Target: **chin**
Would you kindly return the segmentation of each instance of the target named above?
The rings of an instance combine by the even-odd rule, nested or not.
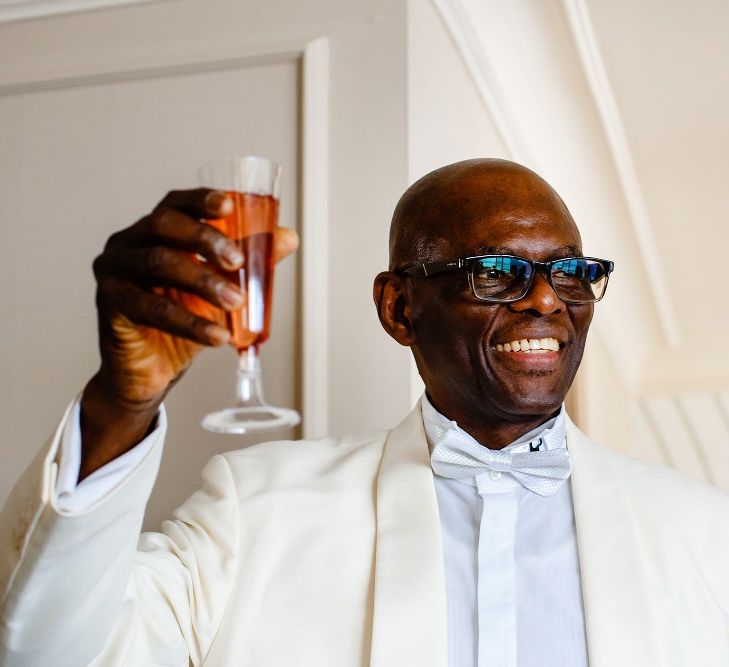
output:
[[[519,419],[541,417],[547,417],[558,411],[564,401],[566,392],[548,391],[537,391],[515,395],[510,391],[502,393],[495,402],[492,395],[492,401],[499,410],[503,413]]]

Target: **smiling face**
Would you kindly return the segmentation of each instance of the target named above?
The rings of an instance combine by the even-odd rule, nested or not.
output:
[[[487,303],[474,298],[465,272],[454,272],[426,278],[395,277],[389,288],[399,293],[400,305],[391,312],[399,313],[400,323],[388,331],[402,343],[410,345],[431,401],[441,412],[473,434],[485,430],[492,434],[498,425],[532,425],[545,420],[560,408],[580,363],[593,310],[592,304],[566,304],[557,297],[544,274],[537,272],[527,295],[512,303]],[[546,182],[530,171],[506,161],[481,160],[455,164],[424,177],[404,195],[395,214],[391,239],[391,269],[401,268],[414,263],[449,260],[476,254],[512,254],[540,262],[582,254],[580,234],[562,201]]]

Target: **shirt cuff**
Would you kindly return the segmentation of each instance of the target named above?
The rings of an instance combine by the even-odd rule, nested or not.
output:
[[[114,459],[94,472],[79,483],[77,482],[80,469],[81,456],[80,397],[72,408],[64,427],[60,447],[60,457],[57,481],[55,491],[55,506],[64,513],[84,511],[126,479],[147,454],[157,441],[159,433],[166,430],[166,412],[164,406],[160,406],[155,428],[142,441],[122,455]]]

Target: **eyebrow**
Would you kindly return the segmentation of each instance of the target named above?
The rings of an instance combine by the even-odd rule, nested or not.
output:
[[[515,255],[516,253],[511,249],[504,246],[482,246],[476,251],[480,254]],[[582,252],[577,246],[562,246],[554,250],[553,257],[557,258],[577,256],[581,256]]]

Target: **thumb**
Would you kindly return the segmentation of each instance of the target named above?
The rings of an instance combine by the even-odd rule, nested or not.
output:
[[[283,227],[279,227],[275,229],[273,255],[276,263],[280,261],[297,250],[300,242],[298,233],[294,229]]]

